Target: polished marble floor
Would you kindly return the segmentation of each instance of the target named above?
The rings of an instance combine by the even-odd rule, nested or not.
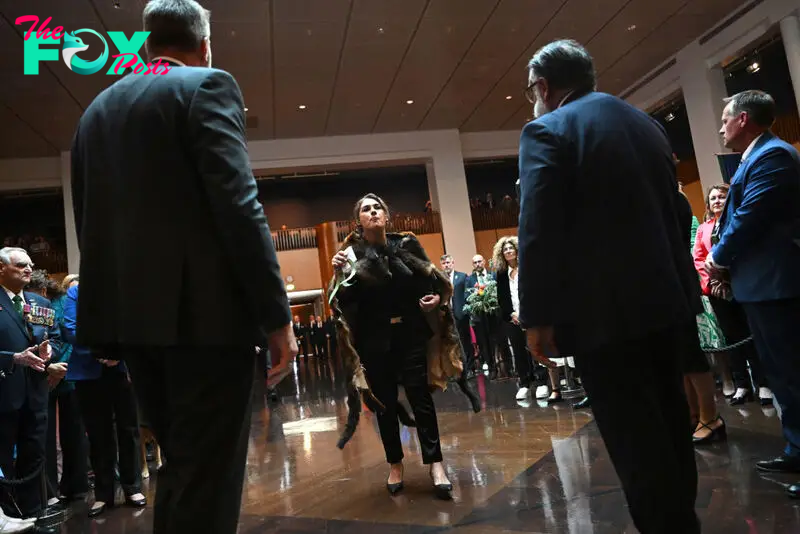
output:
[[[270,404],[260,383],[256,386],[250,446],[239,533],[246,534],[276,533],[313,534],[416,534],[442,532],[473,534],[516,532],[559,534],[634,534],[619,485],[589,410],[574,411],[567,403],[547,406],[535,401],[517,403],[513,381],[486,382],[482,377],[474,383],[484,402],[485,411],[473,415],[464,396],[455,389],[436,395],[445,461],[455,491],[453,503],[434,499],[428,472],[422,467],[414,430],[402,429],[406,457],[406,491],[392,499],[383,488],[387,471],[374,417],[365,415],[353,440],[341,452],[335,446],[345,414],[341,370],[333,363],[311,359],[308,364],[301,359],[293,376],[279,386],[280,402]],[[737,409],[723,406],[723,414],[729,426],[729,442],[699,449],[696,456],[700,475],[698,511],[707,534],[779,534],[800,532],[800,506],[784,497],[784,485],[794,481],[779,476],[763,477],[753,470],[753,461],[778,454],[782,446],[776,410],[751,403]],[[72,516],[62,527],[63,534],[142,534],[151,532],[152,509],[115,508],[94,522],[86,518],[86,504],[72,507]],[[147,481],[147,493],[152,503],[157,477]],[[209,458],[209,470],[214,468],[214,458]]]

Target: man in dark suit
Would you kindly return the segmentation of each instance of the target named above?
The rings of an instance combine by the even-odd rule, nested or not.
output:
[[[330,314],[328,318],[325,322],[325,330],[328,343],[329,341],[330,353],[331,356],[336,356],[338,349],[338,343],[336,332],[336,323],[333,310],[330,310]]]
[[[488,367],[490,380],[494,380],[498,375],[495,358],[495,354],[497,339],[497,332],[499,325],[499,312],[493,315],[481,313],[471,314],[471,322],[474,329],[479,350],[480,361]],[[465,299],[469,291],[489,281],[495,280],[495,275],[486,269],[486,263],[484,257],[478,254],[474,256],[472,262],[473,270],[465,282]]]
[[[470,334],[470,319],[468,314],[464,310],[464,306],[466,302],[466,284],[468,277],[465,273],[454,270],[454,258],[449,254],[443,254],[440,259],[441,270],[448,276],[453,287],[453,295],[450,305],[454,315],[457,329],[464,353],[465,359],[464,372],[469,377],[474,376],[475,357]]]
[[[769,94],[754,90],[740,93],[729,98],[723,112],[721,133],[726,147],[743,153],[741,163],[731,181],[726,206],[711,242],[716,242],[707,260],[707,268],[713,277],[719,277],[720,269],[728,269],[733,297],[744,307],[756,347],[770,386],[781,409],[783,432],[787,442],[783,455],[772,460],[757,462],[758,470],[769,472],[800,473],[800,368],[797,357],[800,352],[800,277],[800,158],[796,149],[768,131],[775,119],[775,102]],[[800,486],[794,485],[787,488],[791,497],[800,497]]]
[[[193,0],[152,0],[144,9],[144,30],[150,32],[146,45],[151,64],[161,64],[157,74],[125,76],[100,94],[82,115],[72,147],[72,177],[75,217],[81,251],[81,295],[78,312],[78,344],[92,348],[102,359],[126,359],[140,405],[168,459],[157,487],[154,520],[154,533],[212,532],[226,534],[237,531],[250,421],[250,405],[255,363],[255,346],[266,346],[279,363],[269,372],[269,384],[285,377],[298,347],[292,331],[289,305],[270,232],[250,166],[246,143],[244,107],[241,92],[231,74],[211,68],[210,14]]]
[[[583,47],[573,41],[555,41],[540,49],[530,61],[527,96],[534,105],[535,120],[524,127],[520,143],[521,212],[519,234],[519,265],[520,319],[527,332],[529,349],[537,360],[552,367],[551,357],[573,354],[584,385],[592,401],[596,421],[625,492],[635,525],[642,532],[700,533],[700,525],[693,508],[698,485],[687,403],[683,392],[680,351],[688,325],[701,309],[699,285],[678,219],[677,181],[670,143],[662,128],[647,114],[610,95],[595,92],[595,73],[592,59]],[[620,234],[636,244],[639,269],[631,269],[629,258],[617,253]]]
[[[55,313],[46,297],[22,290],[31,280],[33,263],[25,250],[17,248],[3,248],[0,252],[0,363],[0,468],[6,478],[24,479],[45,462],[49,391],[48,378],[56,383],[66,375],[67,363],[50,363],[54,354],[49,342],[61,340],[55,321]],[[41,475],[17,487],[0,486],[0,501],[6,514],[10,516],[35,517],[47,506],[43,500]],[[50,531],[40,526],[39,531]],[[13,455],[16,447],[16,461]]]

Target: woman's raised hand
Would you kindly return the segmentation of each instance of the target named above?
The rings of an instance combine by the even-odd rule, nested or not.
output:
[[[343,251],[338,251],[332,259],[332,265],[336,270],[340,270],[344,268],[348,263],[348,258],[347,254]]]

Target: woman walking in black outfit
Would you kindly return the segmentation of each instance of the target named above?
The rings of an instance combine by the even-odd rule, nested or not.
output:
[[[525,333],[522,329],[518,319],[519,307],[519,296],[517,283],[518,265],[517,253],[518,246],[516,237],[502,237],[494,247],[493,261],[496,269],[497,294],[505,335],[512,348],[516,370],[519,380],[519,388],[516,396],[516,400],[523,400],[528,397],[530,388],[534,383],[533,362],[526,345]]]
[[[332,305],[336,315],[340,350],[346,365],[354,372],[353,384],[368,405],[376,409],[381,438],[390,468],[387,487],[392,496],[403,489],[403,457],[397,411],[398,383],[403,386],[415,417],[423,463],[430,466],[430,473],[437,497],[450,499],[452,487],[443,467],[438,424],[430,386],[445,388],[448,377],[457,378],[462,372],[460,348],[451,310],[442,304],[449,302],[452,291],[449,281],[430,262],[416,237],[409,233],[387,233],[388,209],[384,201],[370,193],[358,201],[353,209],[358,229],[346,238],[341,251],[334,256],[332,263],[340,280],[352,275],[347,285],[336,286]],[[350,402],[351,415],[360,408],[360,402]]]

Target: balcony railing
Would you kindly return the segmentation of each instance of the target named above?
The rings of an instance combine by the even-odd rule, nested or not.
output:
[[[299,228],[283,230],[271,231],[273,240],[275,244],[276,250],[281,251],[297,250],[301,249],[316,248],[317,246],[316,227],[307,227],[305,228]]]
[[[483,207],[484,206],[471,208],[472,219],[473,227],[475,231],[491,230],[503,228],[515,228],[518,226],[519,214],[519,207],[515,204],[503,205],[497,206],[493,208]]]
[[[392,214],[387,228],[388,231],[397,232],[412,232],[418,235],[437,233],[441,233],[441,218],[439,212],[425,212],[421,213],[396,213]],[[356,225],[354,221],[336,221],[336,227],[338,240],[343,241],[349,233],[355,230]]]
[[[47,252],[30,252],[31,259],[35,266],[35,269],[45,269],[49,274],[62,273],[68,272],[68,267],[67,254],[61,251],[51,250]]]

